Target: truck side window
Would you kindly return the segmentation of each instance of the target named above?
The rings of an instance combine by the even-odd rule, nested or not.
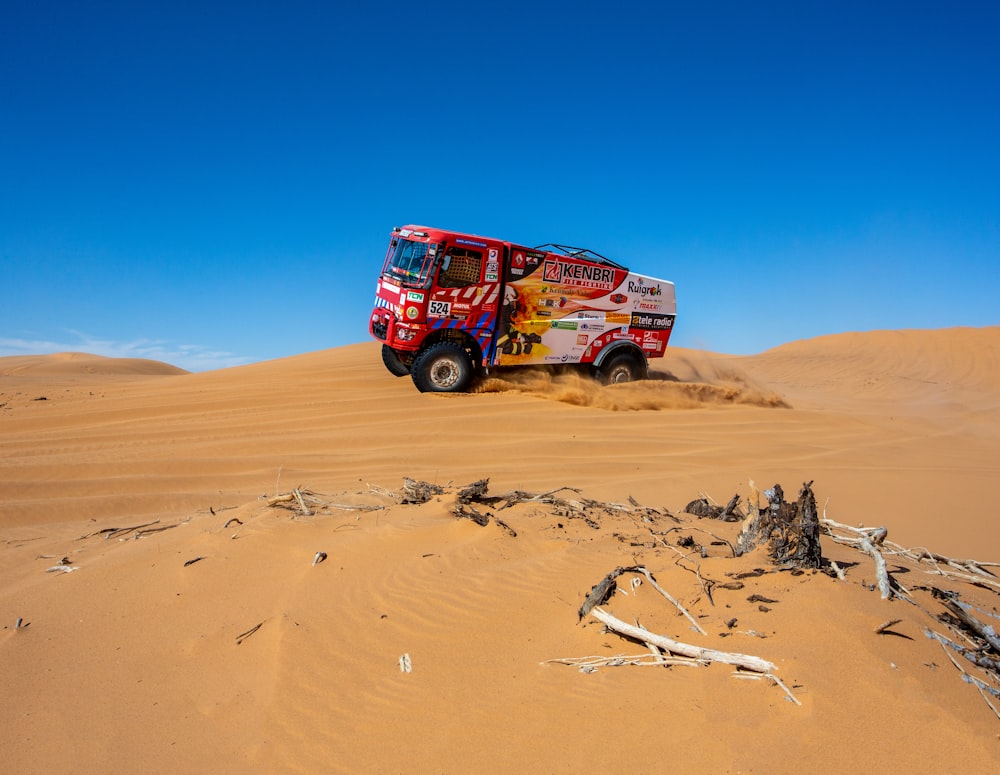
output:
[[[482,252],[460,247],[450,247],[447,252],[444,265],[439,276],[439,286],[446,288],[455,288],[478,284],[482,276]]]

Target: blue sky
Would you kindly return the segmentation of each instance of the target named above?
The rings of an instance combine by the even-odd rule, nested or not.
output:
[[[4,0],[0,13],[0,355],[72,350],[155,358],[199,371],[365,341],[377,270],[392,226],[418,222],[532,244],[558,242],[590,247],[635,269],[676,282],[679,315],[672,344],[737,354],[756,353],[785,342],[842,331],[1000,324],[1000,67],[995,45],[1000,11],[994,3],[850,2],[396,2],[60,2]]]

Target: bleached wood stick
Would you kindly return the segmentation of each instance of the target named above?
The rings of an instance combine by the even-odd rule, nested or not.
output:
[[[882,599],[887,600],[892,598],[893,594],[885,560],[881,553],[875,546],[873,542],[866,536],[862,534],[859,539],[859,547],[864,551],[871,556],[874,562],[878,587],[880,591]]]
[[[668,652],[692,658],[734,665],[758,673],[769,673],[778,669],[775,665],[758,657],[736,653],[719,651],[683,643],[629,624],[598,607],[590,611],[592,615],[606,625],[609,629],[643,643],[651,643]]]
[[[302,514],[305,516],[312,516],[313,512],[307,507],[304,499],[300,490],[297,488],[292,491],[294,495],[300,506]]]
[[[974,584],[989,586],[993,588],[1000,589],[1000,582],[990,580],[977,575],[953,572],[940,569],[930,570],[924,572],[931,575],[938,575],[961,580],[968,581]]]
[[[665,656],[661,654],[658,658],[648,653],[634,656],[617,655],[613,656],[592,656],[572,658],[559,658],[546,660],[540,664],[556,663],[583,668],[611,667],[624,666],[670,666],[677,665],[698,667],[707,666],[708,662],[704,660],[698,660],[677,656]]]
[[[648,570],[642,566],[638,566],[633,569],[644,575],[650,582],[654,588],[677,608],[679,612],[686,617],[700,634],[705,635],[706,633],[703,629],[690,613],[685,609],[683,605],[659,585]]]

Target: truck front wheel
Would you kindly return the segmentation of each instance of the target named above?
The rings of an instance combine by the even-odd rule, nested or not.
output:
[[[598,375],[601,382],[606,385],[627,383],[645,379],[647,375],[645,365],[638,356],[628,353],[623,353],[613,356],[599,368]]]
[[[474,375],[473,364],[467,352],[459,345],[453,342],[439,342],[429,347],[414,359],[411,371],[412,380],[420,392],[464,392],[470,385]]]

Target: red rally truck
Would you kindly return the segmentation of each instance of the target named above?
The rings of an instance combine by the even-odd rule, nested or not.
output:
[[[494,367],[580,364],[593,370],[604,383],[621,383],[646,378],[648,358],[663,357],[674,324],[676,307],[674,283],[636,273],[590,250],[554,244],[530,248],[492,238],[415,225],[394,228],[377,286],[376,301],[370,320],[370,334],[382,343],[383,364],[396,376],[410,374],[417,389],[423,392],[461,392],[467,390],[476,376]]]

